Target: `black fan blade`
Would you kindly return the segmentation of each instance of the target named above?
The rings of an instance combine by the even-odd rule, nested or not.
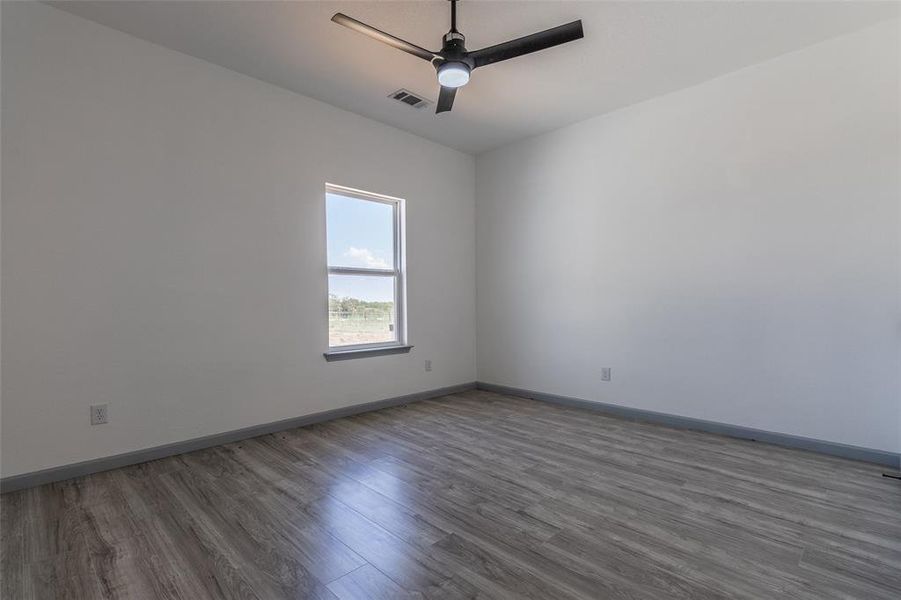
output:
[[[441,88],[436,110],[436,114],[443,112],[450,111],[453,105],[456,93],[458,88],[442,86]]]
[[[377,29],[341,13],[337,13],[330,19],[334,22],[349,28],[388,45],[428,61],[433,60],[437,55],[430,51]]]
[[[545,49],[582,38],[583,32],[581,19],[566,24],[520,38],[478,50],[469,53],[469,57],[474,60],[474,67],[481,67]]]

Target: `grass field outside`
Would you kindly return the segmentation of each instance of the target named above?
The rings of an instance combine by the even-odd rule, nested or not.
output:
[[[395,341],[395,331],[392,307],[366,308],[354,311],[329,311],[329,343],[330,347],[362,344],[366,344]]]

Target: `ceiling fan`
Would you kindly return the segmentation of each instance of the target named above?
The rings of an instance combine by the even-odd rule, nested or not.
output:
[[[435,114],[451,110],[457,89],[469,82],[471,70],[583,38],[583,31],[581,19],[560,26],[475,51],[467,51],[464,44],[465,38],[456,28],[456,0],[451,0],[451,28],[443,37],[441,51],[430,51],[370,26],[341,13],[336,13],[331,20],[383,43],[428,61],[436,68],[438,81],[441,87]]]

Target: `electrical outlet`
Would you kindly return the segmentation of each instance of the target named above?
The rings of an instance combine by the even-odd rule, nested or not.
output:
[[[108,404],[99,404],[97,405],[91,405],[90,408],[91,425],[96,425],[108,423]]]
[[[430,360],[425,360],[425,365],[424,367],[426,372],[431,372],[432,370],[432,361]]]
[[[610,368],[602,368],[601,371],[601,380],[607,382],[611,381],[612,377],[612,369]]]

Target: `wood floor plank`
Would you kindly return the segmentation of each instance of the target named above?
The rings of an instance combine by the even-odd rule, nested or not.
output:
[[[671,429],[484,391],[472,391],[286,431],[0,496],[0,592],[3,598],[144,599],[414,598],[419,599],[661,599],[788,598],[808,600],[901,598],[901,482],[883,477],[878,466],[698,432]]]
[[[349,508],[341,502],[329,498],[312,504],[304,509],[304,518],[312,518],[326,523],[329,532],[344,543],[371,564],[410,592],[424,592],[441,584],[453,575],[455,571],[452,565],[439,563],[428,554],[411,545]]]
[[[327,587],[341,600],[413,600],[423,596],[408,592],[373,566],[367,564],[330,583]]]

